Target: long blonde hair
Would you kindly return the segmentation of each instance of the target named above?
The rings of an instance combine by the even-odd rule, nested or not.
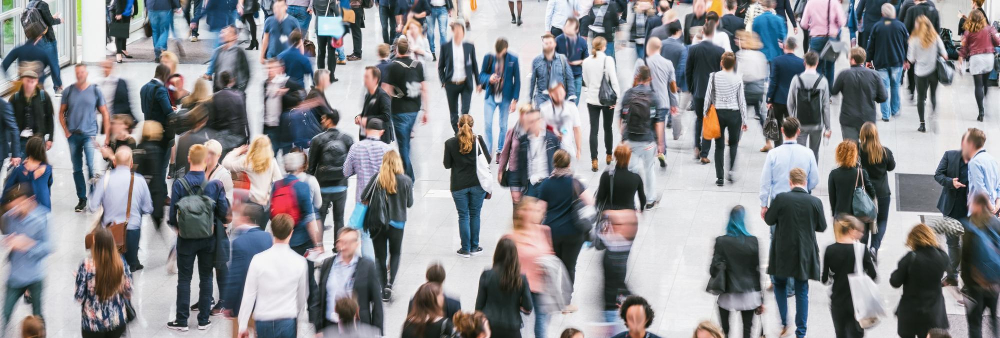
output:
[[[401,158],[398,152],[394,150],[391,150],[384,154],[382,163],[377,177],[378,183],[381,187],[385,189],[387,194],[397,194],[397,188],[396,175],[403,174],[404,172]]]
[[[179,58],[175,53],[168,51],[163,51],[161,54],[160,63],[169,67],[171,75],[176,73],[176,69],[179,62]]]
[[[921,16],[917,18],[912,34],[911,34],[910,38],[911,41],[919,41],[923,48],[930,48],[936,41],[939,37],[936,31],[929,20],[926,16]]]
[[[258,135],[252,141],[246,156],[246,163],[250,166],[252,171],[256,173],[262,173],[267,170],[270,169],[271,163],[275,156],[270,139],[265,135]]]
[[[981,11],[975,10],[970,13],[970,14],[963,28],[969,33],[974,33],[978,32],[987,26],[987,21],[985,17]],[[963,40],[963,44],[966,42]]]
[[[207,80],[203,78],[198,78],[195,84],[192,92],[181,100],[181,105],[197,104],[209,101],[212,97],[213,91],[212,93],[211,83]]]
[[[860,146],[867,154],[867,159],[869,163],[874,164],[882,163],[885,155],[885,151],[882,145],[881,145],[877,129],[874,123],[870,122],[866,122],[862,127],[860,131]]]
[[[461,154],[469,154],[473,149],[475,140],[475,136],[472,129],[474,121],[471,115],[465,114],[460,117],[458,123],[458,131],[457,136],[459,143],[459,150]]]

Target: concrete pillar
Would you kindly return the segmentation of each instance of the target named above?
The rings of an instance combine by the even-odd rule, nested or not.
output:
[[[105,28],[106,16],[106,7],[99,4],[95,4],[88,1],[84,1],[85,5],[76,9],[82,12],[82,31],[80,44],[82,45],[81,61],[87,63],[94,63],[102,61],[106,58],[106,32]]]

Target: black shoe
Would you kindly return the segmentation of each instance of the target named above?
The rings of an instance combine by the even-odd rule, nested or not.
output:
[[[340,80],[336,78],[332,78],[331,81],[331,83],[336,82],[337,82]]]
[[[202,330],[203,331],[209,329],[212,325],[211,321],[207,321],[204,323],[199,323],[198,326],[198,330]]]
[[[193,312],[198,312],[199,310],[200,302],[196,302],[190,306],[190,310]],[[214,300],[210,303],[210,306],[214,306],[216,304]]]
[[[721,187],[722,186],[724,185],[724,180],[722,178],[718,178],[720,179],[717,179],[715,183],[716,183],[716,185]]]
[[[225,309],[221,307],[216,307],[211,310],[210,313],[211,316],[223,316],[225,312]]]
[[[925,123],[920,123],[920,124],[917,130],[919,132],[926,132],[925,125]]]
[[[168,322],[167,324],[167,328],[173,330],[184,332],[187,332],[189,329],[187,324],[174,320],[176,321]]]
[[[521,26],[523,22],[519,17],[517,20],[517,21],[516,25],[519,26]]]
[[[470,252],[472,256],[476,256],[483,253],[483,248],[479,247],[475,247]]]
[[[516,17],[512,17],[511,24],[516,24],[517,22]]]
[[[646,210],[650,210],[656,208],[658,205],[658,201],[654,201],[654,202],[646,204],[644,208]]]
[[[887,118],[882,118],[882,121],[884,122],[888,122],[891,121]]]
[[[87,205],[87,199],[85,198],[80,198],[78,204],[74,207],[75,212],[82,212],[86,209]]]
[[[144,266],[140,264],[136,265],[138,266],[130,266],[130,272],[136,272],[136,271],[144,269]]]
[[[153,61],[153,63],[158,63],[156,64],[160,63],[161,59],[161,57],[160,56],[156,56]]]
[[[666,124],[666,128],[668,129],[672,129],[672,122],[667,122]]]
[[[432,52],[432,57],[433,61],[437,62],[435,61],[437,61],[436,54],[433,54]]]
[[[131,55],[123,52],[122,55],[123,53],[124,58],[126,58],[130,59],[135,58]]]
[[[983,122],[984,118],[984,113],[982,112],[980,112],[977,118],[977,121],[982,122]]]
[[[464,258],[469,258],[471,257],[471,253],[468,251],[463,249],[459,249],[456,253],[460,256]]]
[[[667,165],[664,154],[659,154],[658,157],[659,163],[661,168],[665,168]]]
[[[387,287],[382,290],[382,298],[383,302],[388,302],[391,300],[392,296],[392,289],[389,287]]]

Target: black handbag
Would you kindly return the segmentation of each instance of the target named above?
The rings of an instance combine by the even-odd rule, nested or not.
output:
[[[611,106],[617,104],[618,97],[613,88],[611,81],[605,72],[606,68],[606,60],[602,69],[602,80],[599,89],[599,101],[600,105],[605,106]]]
[[[716,274],[709,279],[708,284],[706,291],[714,295],[719,295],[727,292],[726,281],[726,271],[727,267],[725,262],[719,262],[715,264],[716,271],[717,270]]]
[[[936,75],[939,82],[944,85],[949,85],[953,82],[955,70],[954,62],[938,56],[936,64]]]
[[[363,223],[363,229],[373,238],[377,236],[387,229],[390,221],[387,197],[385,189],[380,186],[377,180],[378,175],[372,177],[369,183],[370,187],[365,194],[363,200],[368,202],[368,210],[365,215]]]
[[[766,139],[771,140],[779,140],[781,136],[780,133],[780,127],[774,114],[774,109],[769,109],[763,129],[763,133]]]
[[[147,16],[143,23],[143,29],[145,37],[149,38],[153,36],[152,35],[153,31],[151,25],[147,14]]]

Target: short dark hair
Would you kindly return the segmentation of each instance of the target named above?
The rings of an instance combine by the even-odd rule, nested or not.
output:
[[[381,71],[378,67],[374,66],[369,66],[365,67],[365,70],[371,73],[373,77],[377,79],[381,79]]]
[[[338,125],[340,118],[340,114],[338,110],[334,109],[328,109],[324,111],[322,116],[331,121],[334,126]]]
[[[426,280],[429,282],[441,284],[443,283],[446,277],[446,273],[444,267],[439,263],[432,263],[427,269],[425,276]]]
[[[677,25],[667,24],[668,35],[672,36],[683,30],[681,25]]]
[[[575,26],[579,28],[580,26],[579,20],[576,18],[571,16],[565,21],[564,25],[567,24],[571,23],[575,25]]]
[[[461,29],[464,33],[465,29],[465,28],[463,24],[457,21],[452,21],[449,25],[452,30],[459,29]]]
[[[863,48],[859,47],[853,47],[850,52],[850,57],[853,62],[857,65],[863,65],[867,57],[867,53]]]
[[[783,135],[787,138],[791,138],[795,136],[799,131],[801,125],[798,119],[794,117],[789,117],[784,119],[781,126],[782,131]]]
[[[982,148],[984,145],[986,140],[986,136],[984,132],[977,128],[969,128],[966,134],[965,140],[977,148]]]
[[[230,72],[228,71],[223,71],[218,74],[220,75],[219,76],[218,85],[222,87],[228,86],[231,81],[232,81],[232,76]]]
[[[726,8],[730,10],[733,10],[737,8],[737,1],[735,0],[726,0],[725,5]]]
[[[643,82],[643,83],[650,80],[651,78],[650,69],[646,66],[640,66],[636,72],[636,77],[639,82]]]
[[[167,80],[170,75],[171,71],[170,67],[163,64],[158,64],[155,69],[154,74],[154,78],[158,79],[166,85]]]
[[[303,37],[302,31],[298,29],[294,29],[288,36],[288,45],[294,48],[298,46],[298,45],[301,41]]]
[[[356,321],[356,317],[358,316],[359,306],[356,300],[352,297],[343,297],[336,301],[334,309],[341,323],[352,323]]]
[[[285,214],[280,214],[271,219],[272,232],[275,238],[282,240],[288,239],[292,232],[294,225],[293,219],[289,215]]]
[[[818,65],[819,59],[819,55],[814,51],[808,51],[804,56],[804,60],[806,65],[811,67],[815,67]]]
[[[650,305],[644,298],[639,296],[631,295],[624,300],[621,305],[619,314],[623,321],[627,322],[627,313],[629,309],[633,306],[641,306],[646,314],[646,321],[645,326],[646,328],[650,327],[653,321],[654,317],[654,312]]]
[[[501,37],[496,40],[495,47],[495,53],[499,53],[508,48],[508,42],[505,38]]]
[[[404,55],[408,54],[409,50],[409,43],[407,39],[405,38],[399,38],[396,42],[396,49],[397,55]]]

